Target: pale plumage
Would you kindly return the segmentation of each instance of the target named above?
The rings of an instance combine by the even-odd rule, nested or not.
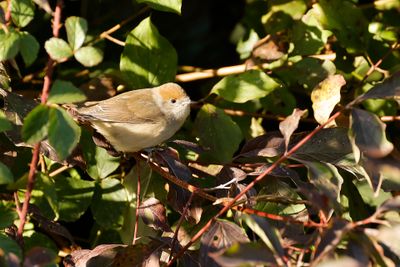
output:
[[[182,88],[178,85],[174,83],[168,83],[158,87],[147,89],[140,89],[127,92],[103,101],[88,103],[84,106],[77,109],[78,116],[82,119],[89,122],[100,134],[104,136],[117,151],[126,152],[135,152],[145,148],[151,147],[159,144],[173,136],[179,129],[182,125],[190,112],[190,100]]]

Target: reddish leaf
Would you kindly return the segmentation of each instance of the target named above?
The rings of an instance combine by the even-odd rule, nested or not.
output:
[[[199,260],[201,266],[218,266],[215,262],[209,255],[209,253],[216,252],[228,248],[233,244],[237,242],[244,243],[250,242],[243,229],[237,225],[231,222],[219,220],[214,222],[207,232],[202,236],[201,241]]]
[[[166,215],[166,210],[162,203],[157,199],[155,198],[149,198],[142,203],[139,209],[139,216],[141,217],[145,224],[151,227],[156,230],[160,230],[166,232],[171,232],[171,228],[169,227]]]
[[[289,116],[279,124],[279,129],[283,136],[284,136],[286,150],[288,147],[289,141],[291,136],[296,129],[297,129],[299,122],[301,118],[307,115],[308,111],[306,110],[301,110],[297,108],[296,109],[295,108],[290,116]]]

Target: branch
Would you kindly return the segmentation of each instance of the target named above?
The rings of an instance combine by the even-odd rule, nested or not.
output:
[[[40,143],[38,143],[33,147],[32,157],[30,165],[27,184],[24,201],[20,213],[20,221],[17,232],[17,238],[21,243],[23,239],[22,235],[24,228],[29,207],[29,203],[31,198],[32,191],[34,187],[35,179],[36,169],[39,159],[40,147]],[[50,90],[51,80],[54,68],[54,61],[49,57],[47,64],[46,75],[45,73],[43,88],[42,87],[41,103],[44,104],[47,102],[48,95]],[[53,36],[57,37],[59,33],[61,16],[61,9],[63,4],[63,0],[58,0],[54,15],[53,24]]]
[[[317,133],[321,130],[327,125],[336,119],[341,113],[341,111],[338,111],[327,120],[326,122],[315,129],[301,140],[291,149],[287,153],[282,156],[267,169],[263,173],[258,176],[251,182],[237,195],[213,217],[195,234],[192,238],[178,253],[172,260],[168,262],[167,266],[172,266],[173,263],[184,254],[186,250],[204,234],[209,228],[216,219],[222,215],[232,207],[236,202],[238,200],[251,189],[253,188],[255,184],[262,180],[277,167],[286,160],[302,146],[307,142]]]

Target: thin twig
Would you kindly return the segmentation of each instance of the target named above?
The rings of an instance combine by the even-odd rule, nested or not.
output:
[[[107,34],[103,34],[102,37],[103,38],[107,39],[114,43],[123,47],[125,46],[125,42],[124,42],[113,37]]]
[[[138,154],[142,159],[147,161],[150,167],[164,178],[180,187],[185,189],[190,192],[195,193],[200,197],[212,201],[214,204],[219,199],[207,193],[203,189],[199,188],[187,183],[171,174],[165,169],[154,162],[150,160],[143,154]],[[251,214],[277,221],[300,224],[306,227],[312,227],[323,228],[327,226],[325,225],[316,223],[312,221],[299,221],[291,217],[287,216],[282,216],[261,211],[241,206],[232,206],[231,208],[242,212],[247,214]],[[224,205],[228,205],[228,202],[221,202],[217,204]]]
[[[218,217],[222,215],[232,207],[236,202],[238,200],[251,189],[255,186],[254,185],[263,179],[273,170],[286,160],[302,146],[307,142],[317,133],[321,130],[327,125],[336,119],[341,113],[341,111],[338,111],[327,120],[326,122],[315,129],[301,140],[292,148],[288,152],[282,156],[276,161],[267,169],[263,173],[258,176],[251,182],[237,195],[213,217],[195,234],[192,238],[178,253],[172,260],[168,262],[167,266],[172,266],[173,263],[184,254],[186,250],[204,234]]]
[[[141,185],[140,166],[140,160],[137,160],[137,182],[136,201],[135,217],[134,234],[132,244],[134,245],[136,241],[137,237],[138,230],[139,214],[139,209],[141,204],[140,201]]]
[[[208,69],[189,73],[185,73],[176,75],[175,80],[178,82],[186,82],[215,77],[220,77],[229,75],[242,73],[250,69],[265,69],[269,68],[270,64],[269,63],[265,63],[260,65],[256,65],[252,67],[246,66],[248,65],[244,63],[244,64],[237,65],[224,67],[216,69]]]
[[[18,228],[17,233],[17,237],[21,243],[23,239],[22,235],[24,228],[29,207],[29,203],[31,198],[32,191],[34,187],[35,181],[36,168],[39,160],[40,147],[40,143],[36,143],[33,149],[32,158],[30,164],[29,172],[24,201],[21,210],[20,222]],[[53,72],[54,64],[53,60],[49,57],[47,64],[46,75],[45,73],[43,88],[42,87],[41,103],[45,104],[47,100],[49,91],[50,91],[51,80]],[[58,0],[54,15],[53,24],[53,36],[57,37],[59,32],[60,27],[61,13],[61,9],[63,4],[63,0]]]
[[[172,257],[174,252],[174,248],[177,240],[179,231],[184,219],[187,212],[192,202],[193,198],[195,194],[196,193],[192,192],[184,208],[177,224],[176,228],[171,244],[171,253],[170,253],[168,261],[170,261]]]
[[[53,177],[71,168],[70,166],[66,165],[63,166],[55,170],[49,174],[49,177]]]

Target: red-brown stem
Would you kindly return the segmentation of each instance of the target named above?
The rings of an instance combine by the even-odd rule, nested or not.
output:
[[[140,162],[141,161],[137,160],[137,178],[138,178],[137,182],[136,201],[135,219],[134,234],[132,244],[134,245],[136,241],[137,237],[138,228],[139,216],[140,200],[141,186],[140,167]]]
[[[193,198],[195,194],[196,193],[192,192],[187,203],[186,204],[183,210],[180,218],[177,224],[177,225],[173,238],[171,245],[171,252],[169,256],[169,261],[172,257],[174,252],[174,248],[177,240],[179,231],[184,219],[187,212],[192,202]]]
[[[11,18],[11,0],[8,0],[7,3],[7,7],[5,17],[5,21],[7,25],[10,22]]]
[[[25,224],[29,206],[30,199],[35,182],[36,167],[38,163],[39,159],[40,147],[40,143],[38,143],[33,147],[32,157],[30,165],[27,184],[24,201],[21,210],[20,221],[17,232],[17,238],[22,242],[23,238],[22,235]],[[53,73],[54,67],[54,61],[49,58],[47,65],[46,72],[43,85],[41,99],[41,103],[45,104],[47,100],[49,91],[50,91],[51,79]],[[55,11],[53,22],[53,34],[56,38],[59,32],[61,15],[61,8],[63,4],[63,0],[58,0],[57,5]]]
[[[23,231],[26,221],[27,214],[29,206],[29,203],[34,185],[35,179],[36,168],[39,158],[40,147],[40,143],[37,143],[34,147],[31,161],[29,170],[27,187],[26,188],[25,196],[21,211],[20,221],[17,232],[17,236],[20,242],[21,241],[23,240],[22,235]]]
[[[275,162],[267,169],[263,173],[258,176],[250,183],[234,198],[225,206],[200,229],[184,247],[178,253],[172,260],[168,262],[167,266],[172,266],[173,263],[184,254],[185,251],[205,233],[216,219],[230,209],[235,203],[238,200],[252,188],[254,187],[254,185],[263,179],[273,170],[286,160],[295,152],[302,146],[307,142],[318,132],[338,117],[342,113],[339,111],[332,115],[329,120],[315,129],[301,140],[292,148],[284,155]]]

